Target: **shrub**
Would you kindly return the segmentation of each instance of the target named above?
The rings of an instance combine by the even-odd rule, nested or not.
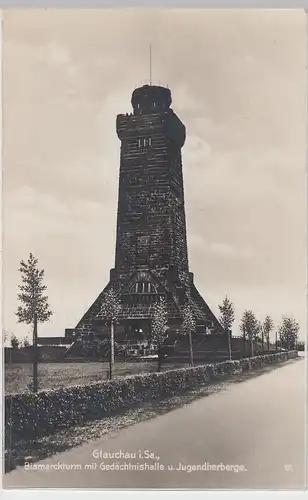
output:
[[[188,368],[183,368],[141,375],[94,383],[87,386],[77,386],[41,391],[37,394],[25,393],[5,397],[5,419],[6,447],[10,448],[13,442],[23,439],[29,440],[52,433],[59,429],[65,428],[114,413],[140,403],[166,397],[170,397],[180,392],[205,385],[212,380],[260,367],[265,364],[276,363],[294,358],[298,355],[297,351],[292,351],[260,356],[254,358],[237,360]]]

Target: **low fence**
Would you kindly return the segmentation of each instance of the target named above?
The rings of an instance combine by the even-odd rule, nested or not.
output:
[[[15,443],[22,439],[30,440],[45,435],[51,434],[60,429],[67,428],[94,419],[102,418],[115,412],[123,411],[133,405],[138,405],[144,402],[169,397],[181,392],[205,385],[214,380],[274,363],[283,362],[298,356],[297,351],[286,352],[212,364],[188,368],[181,368],[167,371],[121,378],[110,381],[96,383],[85,386],[77,386],[46,391],[42,391],[37,394],[28,393],[5,396],[5,432],[6,448],[10,448]]]
[[[34,355],[34,350],[32,344],[31,346],[23,347],[17,349],[10,347],[4,347],[4,360],[5,364],[20,363],[32,363]],[[37,351],[40,363],[49,362],[55,362],[62,361],[67,347],[63,345],[44,345],[42,346],[38,346]]]

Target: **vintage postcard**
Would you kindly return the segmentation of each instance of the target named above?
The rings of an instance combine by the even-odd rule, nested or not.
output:
[[[155,489],[302,490],[306,489],[306,274],[307,18],[304,10],[117,9],[15,10],[3,12],[2,74],[3,100],[3,249],[4,488]]]

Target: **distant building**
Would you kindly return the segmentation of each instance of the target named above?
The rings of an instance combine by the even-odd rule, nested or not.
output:
[[[305,351],[305,342],[303,341],[298,341],[297,343],[297,347],[298,351]]]

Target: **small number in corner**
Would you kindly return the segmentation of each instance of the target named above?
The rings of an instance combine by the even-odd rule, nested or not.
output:
[[[293,467],[292,464],[285,464],[284,466],[284,470],[287,472],[291,472],[293,471]]]

